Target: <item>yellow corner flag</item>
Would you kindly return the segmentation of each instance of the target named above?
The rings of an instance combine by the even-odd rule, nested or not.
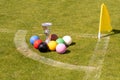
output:
[[[98,37],[100,40],[101,34],[101,32],[110,32],[112,29],[110,18],[107,8],[104,3],[103,5],[102,3],[101,8],[100,19],[99,28]]]

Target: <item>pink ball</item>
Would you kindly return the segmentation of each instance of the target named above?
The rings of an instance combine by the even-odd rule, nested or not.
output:
[[[56,48],[56,52],[61,53],[65,53],[66,52],[66,48],[65,44],[61,43],[57,45]]]

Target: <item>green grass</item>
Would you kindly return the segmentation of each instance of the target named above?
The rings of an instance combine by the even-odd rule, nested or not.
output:
[[[17,50],[15,46],[14,39],[15,33],[19,30],[28,30],[26,37],[27,44],[28,44],[30,49],[36,52],[40,55],[54,60],[66,63],[77,65],[87,66],[92,55],[97,41],[97,39],[91,38],[82,38],[77,36],[82,33],[82,34],[86,33],[87,34],[97,34],[98,30],[100,10],[100,5],[104,2],[107,6],[111,17],[112,23],[112,27],[115,29],[120,30],[120,25],[119,27],[120,21],[120,14],[119,6],[120,0],[113,1],[107,0],[74,0],[28,0],[0,0],[0,80],[82,80],[85,75],[85,71],[80,71],[65,69],[63,69],[51,66],[35,61],[24,56]],[[44,22],[51,22],[54,24],[51,28],[51,33],[56,33],[59,37],[63,37],[65,35],[71,35],[71,36],[73,40],[76,44],[71,46],[67,48],[70,52],[66,54],[61,55],[56,53],[57,52],[41,53],[35,49],[33,47],[29,42],[29,38],[33,35],[37,34],[35,35],[43,34],[43,31],[40,24]],[[119,49],[120,47],[120,34],[110,35],[110,41],[105,58],[103,66],[101,75],[99,80],[120,80],[120,63],[119,55],[120,51]],[[44,35],[39,37],[44,40],[45,39]]]

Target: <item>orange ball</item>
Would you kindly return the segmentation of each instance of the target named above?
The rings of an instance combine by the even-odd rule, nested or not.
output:
[[[49,50],[53,51],[56,50],[57,42],[55,41],[50,41],[48,44]]]

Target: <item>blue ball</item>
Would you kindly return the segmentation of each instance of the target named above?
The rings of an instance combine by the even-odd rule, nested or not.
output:
[[[39,36],[35,35],[30,38],[30,42],[33,46],[34,42],[35,41],[39,39]]]

